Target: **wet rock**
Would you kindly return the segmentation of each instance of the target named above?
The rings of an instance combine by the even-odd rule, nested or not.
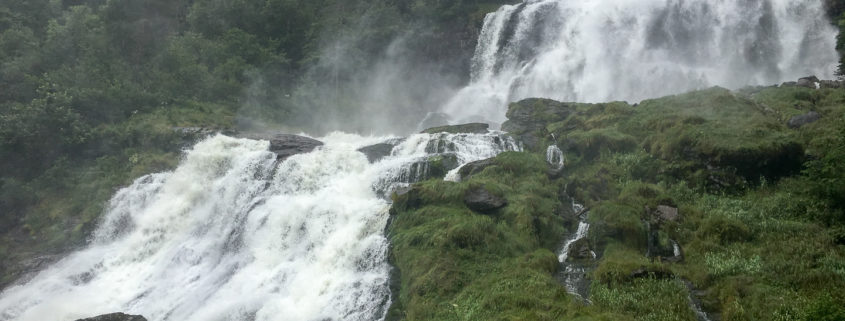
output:
[[[436,113],[429,113],[422,121],[419,125],[419,130],[430,128],[449,125],[449,116],[444,113],[434,112]]]
[[[797,86],[797,82],[793,81],[789,81],[781,84],[780,87],[793,87]]]
[[[359,151],[365,154],[367,158],[370,163],[374,163],[390,155],[395,145],[388,143],[380,143],[378,144],[372,145],[360,148]]]
[[[813,123],[817,121],[821,118],[820,114],[814,111],[801,115],[795,116],[790,119],[787,124],[790,128],[796,129],[808,124]]]
[[[836,89],[841,88],[845,88],[845,82],[841,81],[833,80],[821,80],[819,83],[820,88]]]
[[[122,313],[112,313],[89,318],[75,320],[78,321],[147,321],[147,319],[142,316],[138,315],[130,315]]]
[[[432,134],[445,132],[446,133],[458,134],[462,133],[477,134],[483,134],[488,132],[489,125],[485,123],[467,123],[469,124],[451,125],[429,128],[421,132],[424,133]]]
[[[668,271],[656,268],[639,268],[631,272],[628,277],[631,280],[643,278],[662,279],[669,279],[674,277],[674,274],[670,271]]]
[[[476,187],[467,191],[464,198],[464,202],[468,207],[474,211],[484,213],[489,213],[505,206],[508,204],[507,200],[491,193],[485,189],[480,187]]]
[[[559,102],[548,99],[530,98],[509,105],[508,111],[506,115],[508,120],[501,125],[502,130],[511,133],[515,138],[521,142],[526,149],[531,150],[539,150],[540,146],[540,137],[544,137],[548,134],[545,131],[546,125],[552,123],[564,120],[576,110],[572,104]]]
[[[808,76],[810,77],[805,77],[801,78],[796,82],[796,86],[801,87],[816,89],[817,87],[817,83],[819,83],[820,82],[818,78],[814,76]]]
[[[680,217],[679,213],[678,208],[673,207],[664,205],[658,205],[656,211],[657,216],[660,220],[670,222],[677,222]]]
[[[494,158],[485,159],[468,163],[463,166],[458,172],[462,180],[469,179],[473,175],[479,173],[489,166],[495,165],[495,161]]]
[[[297,154],[308,153],[312,151],[317,147],[323,145],[323,143],[317,140],[307,137],[289,134],[267,132],[269,133],[245,133],[236,135],[236,137],[260,140],[266,140],[270,142],[270,151],[277,154],[277,159],[281,160]]]
[[[567,261],[578,261],[591,260],[594,258],[592,249],[589,242],[587,238],[582,238],[577,240],[571,244],[567,256]]]

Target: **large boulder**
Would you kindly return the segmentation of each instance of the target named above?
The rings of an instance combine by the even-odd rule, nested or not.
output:
[[[587,238],[582,238],[575,241],[570,245],[569,250],[567,254],[567,261],[578,261],[591,260],[595,257],[593,255],[594,253]]]
[[[142,316],[138,315],[132,315],[121,313],[112,313],[89,318],[75,320],[78,321],[147,321],[147,319]]]
[[[390,156],[394,147],[403,141],[403,139],[391,139],[381,143],[363,147],[358,149],[358,151],[364,153],[370,163],[374,163],[384,158],[385,157]]]
[[[464,198],[464,202],[468,207],[474,211],[482,213],[490,213],[509,204],[505,199],[496,195],[481,187],[473,188],[467,191]]]
[[[433,134],[446,132],[447,133],[458,134],[464,133],[475,134],[484,134],[488,132],[489,125],[485,123],[467,123],[469,124],[451,125],[429,128],[421,132],[423,133]]]
[[[264,133],[248,133],[238,134],[237,137],[259,140],[266,140],[270,142],[270,151],[271,151],[277,154],[277,159],[282,160],[297,154],[308,153],[312,151],[317,147],[323,145],[323,143],[317,140],[307,137],[290,134],[286,134],[274,132],[266,132]]]
[[[801,78],[796,82],[796,86],[814,89],[818,88],[819,79],[815,76],[808,76],[810,77],[805,77]]]
[[[469,179],[472,175],[479,173],[489,166],[495,165],[495,160],[496,159],[492,158],[485,159],[476,161],[465,164],[458,172],[459,176],[463,180]]]
[[[530,98],[509,105],[508,111],[506,115],[508,120],[502,124],[501,129],[514,135],[518,140],[522,142],[525,148],[529,150],[539,150],[541,138],[547,135],[545,131],[548,124],[562,121],[569,117],[575,110],[574,105],[548,99],[534,98]]]
[[[664,205],[659,205],[656,210],[656,214],[661,221],[670,222],[678,222],[680,218],[679,212],[678,208],[673,207]]]
[[[790,128],[796,129],[808,124],[813,123],[817,121],[821,118],[820,114],[814,111],[812,111],[805,114],[795,116],[790,119],[787,124]]]

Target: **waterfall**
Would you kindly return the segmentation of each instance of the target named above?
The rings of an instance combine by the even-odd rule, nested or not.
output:
[[[589,281],[586,276],[590,270],[595,269],[593,262],[575,261],[569,259],[569,254],[572,249],[572,245],[578,241],[587,237],[590,225],[585,220],[586,210],[584,206],[573,201],[572,204],[572,210],[577,216],[579,223],[577,231],[567,238],[558,256],[558,260],[563,269],[558,273],[557,278],[564,286],[569,293],[588,303]],[[595,252],[591,251],[590,253],[593,259],[597,258]]]
[[[152,320],[382,320],[391,300],[388,287],[387,240],[383,233],[388,217],[389,201],[376,191],[411,182],[398,176],[411,164],[431,154],[425,148],[436,141],[457,152],[459,163],[492,156],[514,143],[499,134],[415,135],[396,145],[390,156],[371,165],[358,148],[392,139],[334,133],[320,139],[326,144],[309,153],[291,156],[279,164],[267,141],[232,138],[220,135],[203,140],[193,147],[174,171],[144,176],[114,195],[89,245],[40,272],[33,278],[0,292],[0,320],[70,320],[118,311],[143,315]]]
[[[546,160],[550,165],[555,166],[555,169],[559,170],[563,168],[565,164],[565,159],[562,151],[555,145],[550,145],[546,151]]]
[[[810,75],[832,78],[838,58],[835,48],[836,29],[826,18],[822,0],[636,0],[525,0],[517,5],[506,5],[486,17],[472,63],[471,83],[455,95],[442,109],[457,121],[482,118],[495,123],[503,121],[508,103],[531,97],[544,97],[563,101],[598,102],[621,100],[632,102],[713,86],[736,88],[748,85],[769,85]]]

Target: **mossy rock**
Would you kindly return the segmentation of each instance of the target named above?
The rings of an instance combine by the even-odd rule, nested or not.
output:
[[[488,132],[489,125],[484,123],[467,123],[469,124],[452,125],[442,126],[430,128],[422,131],[421,133],[435,134],[440,133],[445,133],[460,134],[464,133],[473,134],[483,134]]]

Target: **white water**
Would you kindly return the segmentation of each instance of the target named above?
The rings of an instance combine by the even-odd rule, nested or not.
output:
[[[559,272],[559,278],[562,282],[568,293],[574,295],[588,303],[587,295],[589,282],[586,278],[586,274],[592,268],[591,264],[583,262],[572,262],[568,259],[572,244],[584,238],[588,235],[590,225],[581,217],[577,217],[580,221],[576,232],[566,240],[563,247],[558,255],[558,260],[564,267],[563,271]],[[572,211],[576,214],[584,215],[584,206],[573,201],[572,204]],[[596,254],[591,251],[591,255],[595,260]]]
[[[578,223],[579,225],[575,234],[564,243],[564,246],[558,257],[560,263],[566,262],[568,256],[571,249],[571,245],[577,241],[586,237],[589,230],[589,224],[583,221]]]
[[[748,85],[769,85],[810,75],[831,79],[838,57],[835,48],[836,29],[827,20],[821,0],[525,0],[520,4],[504,6],[486,17],[473,60],[471,83],[442,108],[456,121],[481,118],[493,122],[503,122],[508,103],[531,97],[542,97],[565,101],[598,102],[621,100],[633,102],[717,85],[734,89]]]
[[[115,194],[90,245],[44,270],[28,282],[9,288],[0,295],[0,320],[70,320],[118,311],[143,315],[150,320],[381,320],[390,301],[386,256],[387,242],[383,234],[389,203],[375,191],[411,182],[393,175],[430,153],[424,148],[436,140],[446,141],[463,162],[500,152],[506,144],[498,134],[476,135],[414,135],[394,148],[393,155],[372,165],[356,148],[386,140],[336,133],[320,139],[326,144],[307,154],[295,155],[278,165],[274,154],[268,151],[269,142],[214,136],[195,145],[175,171],[145,176]]]
[[[551,145],[547,148],[546,155],[546,160],[550,165],[555,166],[555,169],[560,169],[564,168],[565,164],[565,159],[562,151],[555,145]]]

